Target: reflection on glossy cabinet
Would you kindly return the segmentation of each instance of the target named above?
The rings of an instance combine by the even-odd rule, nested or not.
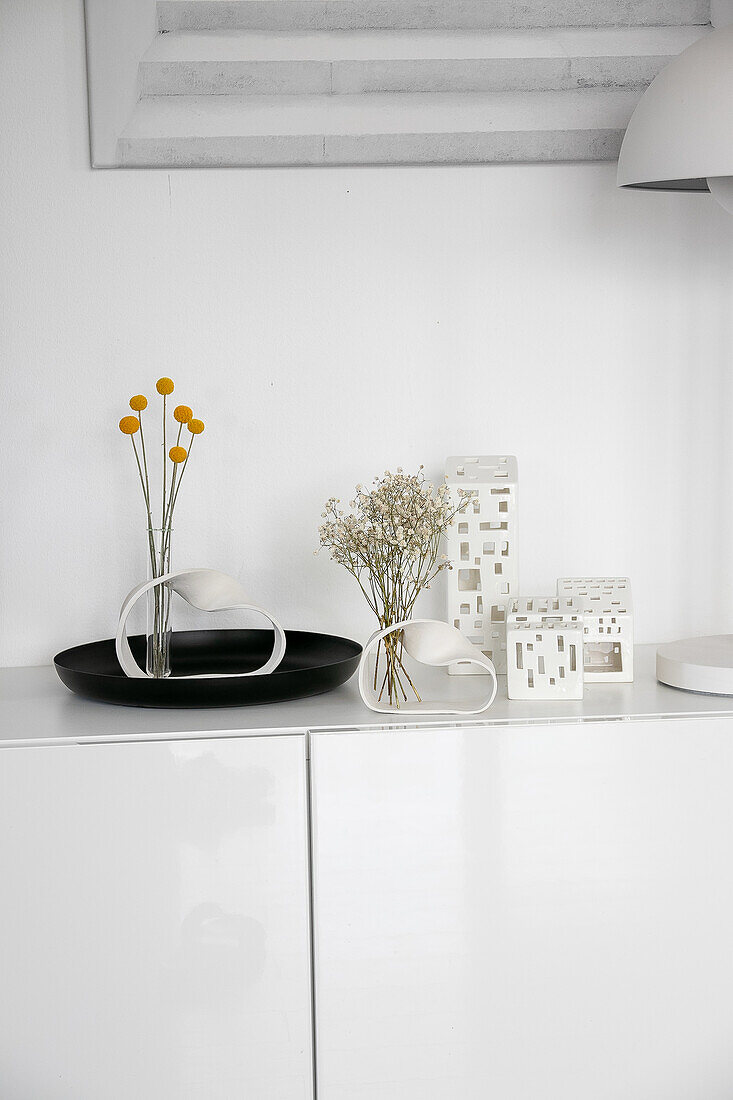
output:
[[[0,912],[0,1096],[12,1100],[312,1100],[306,809],[305,738],[301,736],[264,737],[6,749],[0,753],[0,874],[3,902]]]
[[[733,721],[703,718],[438,730],[318,734],[312,738],[316,1000],[319,1100],[728,1100],[733,1094],[733,1014],[729,1006],[733,977]]]

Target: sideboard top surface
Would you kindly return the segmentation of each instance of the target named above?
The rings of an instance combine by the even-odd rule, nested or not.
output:
[[[733,716],[733,698],[690,694],[659,684],[655,679],[655,645],[636,647],[635,666],[636,678],[633,684],[609,685],[589,684],[582,701],[508,701],[504,676],[499,678],[499,694],[489,712],[464,718],[452,716],[384,716],[369,711],[360,700],[355,678],[331,694],[266,706],[192,710],[161,710],[121,707],[85,700],[69,692],[60,682],[51,666],[0,669],[0,747],[231,736],[292,735],[340,730],[355,731],[482,726],[622,719],[708,717]],[[421,684],[427,697],[433,684],[436,694],[464,699],[473,692],[478,700],[484,691],[483,677],[453,677],[427,670]]]

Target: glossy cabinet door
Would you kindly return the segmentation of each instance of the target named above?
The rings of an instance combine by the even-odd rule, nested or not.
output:
[[[729,1100],[733,1095],[733,722],[725,719],[683,719],[421,731],[323,734],[312,737],[318,1100]]]
[[[297,735],[0,750],[0,1097],[9,1100],[312,1100],[312,1067],[305,738]]]

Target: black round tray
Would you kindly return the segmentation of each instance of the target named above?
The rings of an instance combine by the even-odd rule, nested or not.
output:
[[[206,679],[155,679],[126,677],[117,661],[114,639],[89,643],[68,649],[54,656],[54,666],[61,680],[69,689],[85,697],[110,703],[132,706],[184,708],[255,705],[295,699],[325,693],[346,682],[356,671],[362,651],[358,643],[341,637],[288,629],[286,651],[282,662],[273,673],[261,676],[236,677],[216,675]],[[273,632],[265,629],[214,630],[174,632],[171,644],[171,667],[173,676],[189,676],[193,674],[246,672],[264,664],[272,651]],[[144,661],[145,637],[139,634],[129,639],[134,658],[142,665]]]

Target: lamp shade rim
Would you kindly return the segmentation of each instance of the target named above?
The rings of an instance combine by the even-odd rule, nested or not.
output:
[[[709,192],[710,189],[706,177],[685,179],[619,183],[619,187],[628,190],[644,190],[668,192],[685,192],[692,193]]]

